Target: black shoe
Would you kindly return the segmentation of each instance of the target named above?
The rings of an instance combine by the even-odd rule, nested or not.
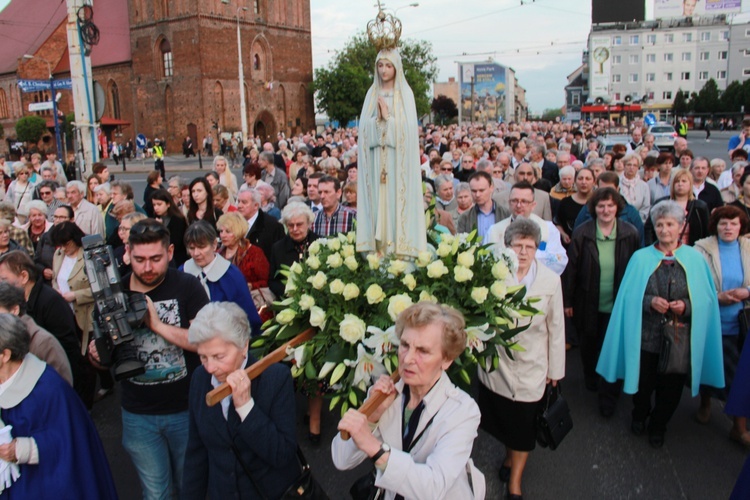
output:
[[[321,438],[321,434],[319,433],[317,434],[310,432],[308,434],[308,439],[311,444],[316,445],[320,444]]]
[[[502,483],[508,483],[510,478],[511,468],[507,466],[504,465],[503,464],[499,470],[499,478]]]
[[[664,444],[664,434],[650,434],[648,440],[649,438],[649,443],[651,447],[657,449],[661,448]]]
[[[644,433],[646,425],[645,426],[645,421],[632,420],[631,425],[631,430],[636,436],[640,436]]]

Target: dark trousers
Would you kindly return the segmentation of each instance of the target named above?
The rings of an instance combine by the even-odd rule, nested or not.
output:
[[[161,171],[160,172],[163,179],[166,179],[166,175],[165,170],[164,163],[162,159],[156,159],[155,162],[155,170]]]
[[[641,351],[640,373],[639,380],[639,390],[633,397],[633,406],[632,418],[636,421],[645,421],[649,416],[648,430],[649,434],[664,434],[667,425],[679,403],[687,376],[686,374],[663,374],[658,372],[659,354]],[[654,403],[652,407],[652,396],[655,392]]]
[[[579,341],[584,377],[587,382],[591,382],[596,381],[599,377],[596,371],[596,367],[607,328],[611,315],[607,313],[598,313],[597,318],[596,329],[586,328],[580,328],[578,331]]]

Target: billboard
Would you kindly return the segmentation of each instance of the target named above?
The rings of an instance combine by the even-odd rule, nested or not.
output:
[[[592,0],[592,24],[615,22],[630,22],[634,20],[642,22],[645,18],[645,1],[620,1],[618,2],[610,0]]]
[[[611,76],[611,41],[610,36],[593,36],[590,38],[589,55],[589,84],[590,90],[589,94],[590,98],[595,99],[599,97],[608,98],[609,94],[609,87]]]
[[[742,4],[742,0],[654,0],[652,13],[654,18],[661,18],[690,17],[695,16],[737,13],[741,11]]]
[[[506,77],[506,68],[498,63],[459,63],[460,87],[460,114],[461,120],[478,122],[499,121],[504,120],[506,102],[508,91]]]

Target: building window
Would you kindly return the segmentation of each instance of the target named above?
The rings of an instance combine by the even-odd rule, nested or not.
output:
[[[260,0],[254,0],[253,3],[253,11],[255,15],[260,15]]]
[[[620,83],[621,79],[621,75],[619,74],[613,74],[612,77],[612,82],[615,83]]]
[[[708,80],[709,71],[702,71],[700,72],[699,73],[699,80],[704,81]]]
[[[743,77],[745,77],[750,76],[750,68],[747,68],[743,69]]]
[[[711,33],[709,32],[701,32],[700,36],[700,40],[703,41],[710,41],[711,39]]]
[[[162,77],[173,77],[173,60],[172,55],[171,46],[167,39],[161,41],[159,48],[160,48],[162,59]]]
[[[258,71],[261,69],[261,65],[260,58],[259,54],[255,54],[253,58],[253,70]]]
[[[746,29],[745,33],[745,37],[750,37],[750,29]]]
[[[632,45],[638,45],[639,43],[639,35],[631,35],[629,39],[629,44]]]
[[[683,52],[682,55],[682,61],[684,62],[688,62],[692,60],[692,53],[690,52]]]
[[[719,51],[718,54],[718,59],[721,60],[726,60],[728,55],[728,51]]]
[[[700,52],[699,56],[699,60],[702,61],[708,61],[710,58],[710,52],[706,51],[702,52]]]
[[[727,75],[727,74],[726,70],[718,70],[717,73],[717,79],[722,80],[726,79]]]
[[[638,64],[639,62],[639,56],[636,54],[631,54],[629,57],[629,64]]]
[[[656,60],[655,54],[647,54],[646,57],[646,62],[649,63],[655,63],[655,58]]]
[[[639,77],[638,73],[631,73],[629,76],[629,82],[632,83],[636,83],[639,81],[638,77]]]
[[[121,117],[120,101],[119,96],[119,90],[117,84],[113,81],[111,81],[110,86],[110,108],[112,113],[112,117],[116,119],[120,119]]]
[[[0,118],[8,118],[10,117],[7,97],[6,93],[4,89],[0,89]]]
[[[722,31],[720,32],[719,33],[719,40],[724,41],[728,41],[729,39],[729,31]]]
[[[622,44],[621,36],[614,36],[613,39],[613,45],[618,46]]]
[[[621,94],[619,93],[615,93],[614,96],[613,95],[615,101],[620,101]]]
[[[672,92],[670,91],[664,91],[662,95],[662,99],[665,100],[671,100],[672,98]]]
[[[580,93],[573,93],[572,96],[572,105],[575,106],[579,106],[580,104]]]
[[[654,34],[648,34],[646,38],[647,44],[652,44],[652,45],[656,43],[656,35]]]
[[[671,53],[665,53],[664,56],[664,61],[667,62],[672,62],[673,60],[673,54]]]
[[[614,55],[612,58],[612,64],[620,64],[621,62],[621,55]]]
[[[674,35],[670,33],[671,34],[665,34],[664,39],[665,43],[673,43],[674,39]]]
[[[682,72],[681,75],[681,80],[684,81],[689,81],[690,79],[690,72]]]
[[[750,56],[750,49],[746,49],[748,48],[744,49],[743,54],[746,57]]]
[[[673,73],[669,72],[664,74],[664,80],[667,81],[672,81],[673,79]]]
[[[646,81],[649,82],[654,82],[655,80],[655,73],[646,73]]]
[[[652,91],[650,92],[648,92],[647,97],[648,100],[653,100],[654,98],[654,92]]]
[[[683,32],[682,37],[683,42],[692,42],[692,33],[684,33]]]

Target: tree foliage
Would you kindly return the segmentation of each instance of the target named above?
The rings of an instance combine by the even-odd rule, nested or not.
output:
[[[548,108],[543,111],[541,118],[544,121],[554,121],[556,118],[561,117],[563,113],[561,108]]]
[[[713,113],[721,110],[720,93],[716,81],[711,77],[704,85],[694,99],[691,106],[696,113]]]
[[[435,117],[436,122],[441,125],[444,125],[448,123],[454,118],[458,116],[458,109],[456,103],[450,98],[441,94],[432,100],[431,109]]]
[[[41,139],[44,134],[48,132],[45,119],[39,116],[25,116],[18,120],[15,127],[18,140],[23,142],[36,143]]]
[[[365,33],[360,33],[352,37],[326,68],[316,69],[312,87],[319,109],[324,112],[333,120],[337,120],[342,126],[359,116],[367,91],[373,82],[377,51],[369,42]],[[426,41],[400,40],[399,49],[403,64],[406,79],[414,93],[417,111],[420,116],[429,112],[430,108],[429,86],[437,78],[438,70],[431,44]]]
[[[680,89],[676,92],[673,104],[673,110],[676,116],[682,115],[686,114],[689,110],[687,93]]]

